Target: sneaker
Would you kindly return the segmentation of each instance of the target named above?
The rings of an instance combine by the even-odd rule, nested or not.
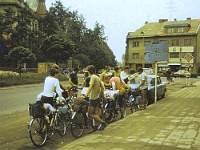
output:
[[[93,132],[97,131],[98,130],[98,126],[93,126],[92,129],[93,127]]]
[[[122,116],[119,118],[122,119],[126,117]]]
[[[103,122],[99,125],[98,130],[104,130],[104,128],[108,125],[104,122]]]

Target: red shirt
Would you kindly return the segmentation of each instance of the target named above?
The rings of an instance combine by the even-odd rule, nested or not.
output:
[[[115,82],[116,88],[116,90],[118,90],[122,87],[122,83],[121,78],[117,77],[113,77],[110,79],[110,83],[112,86],[112,82]]]

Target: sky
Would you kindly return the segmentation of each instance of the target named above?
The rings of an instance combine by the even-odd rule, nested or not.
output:
[[[139,0],[60,0],[64,6],[64,7],[69,8],[70,11],[76,11],[77,9],[79,15],[81,15],[85,18],[86,26],[87,28],[94,29],[96,21],[97,22],[104,27],[105,36],[108,36],[107,41],[108,45],[111,49],[116,57],[118,62],[122,62],[122,56],[125,52],[126,42],[126,37],[129,32],[133,32],[135,31],[144,25],[146,21],[151,22],[158,22],[159,19],[167,19],[172,21],[176,18],[178,20],[186,20],[186,18],[196,19],[200,19],[200,10],[199,8],[200,4],[200,0]],[[46,5],[47,9],[56,1],[54,0],[46,0]]]

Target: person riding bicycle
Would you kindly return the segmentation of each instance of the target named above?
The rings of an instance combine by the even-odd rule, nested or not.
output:
[[[59,70],[57,69],[51,68],[50,72],[50,76],[46,77],[45,79],[43,92],[38,95],[38,99],[41,98],[41,100],[44,104],[44,108],[47,109],[47,108],[51,110],[49,111],[55,111],[54,107],[53,109],[54,104],[53,99],[55,95],[55,91],[56,92],[58,96],[60,101],[62,101],[62,93],[63,91],[60,86],[59,80],[57,79],[59,72]],[[52,117],[50,113],[49,118],[50,120]],[[51,105],[48,105],[49,104]]]
[[[114,69],[113,76],[117,77],[121,77],[120,76],[121,71],[120,71],[118,66],[114,67]]]
[[[142,68],[140,67],[137,68],[137,72],[139,75],[139,82],[140,82],[138,87],[135,89],[141,90],[141,97],[142,95],[141,99],[142,97],[141,102],[141,106],[145,109],[146,109],[147,99],[147,88],[148,90],[147,81],[147,77],[145,73],[144,73]]]
[[[69,82],[72,87],[79,85],[78,84],[78,79],[77,72],[78,74],[78,69],[76,66],[73,71],[69,74]]]
[[[110,80],[110,86],[111,86],[113,90],[119,90],[118,104],[120,108],[121,117],[119,118],[121,119],[125,117],[124,111],[125,112],[124,108],[125,110],[124,105],[125,105],[124,98],[125,90],[123,86],[122,80],[118,77],[112,77]]]
[[[78,67],[75,67],[73,71],[69,74],[69,82],[71,86],[71,88],[73,88],[74,89],[72,95],[75,95],[73,96],[77,97],[77,93],[78,79],[78,74],[77,76],[78,71]]]
[[[88,71],[84,70],[84,76],[85,76],[83,81],[82,84],[83,87],[89,87],[90,77]]]
[[[89,117],[100,123],[99,127],[98,128],[99,130],[103,130],[107,125],[99,116],[100,99],[100,98],[103,94],[104,90],[104,86],[99,77],[96,75],[95,74],[96,71],[94,66],[93,65],[89,65],[86,69],[88,71],[90,78],[91,76],[90,80],[89,87],[85,95],[86,99],[89,95],[89,104],[88,113]]]
[[[120,76],[121,80],[127,84],[128,83],[128,79],[129,75],[128,73],[130,68],[129,66],[125,66],[123,70],[122,72],[121,70]]]
[[[110,72],[110,66],[105,66],[105,70],[103,72],[100,76],[100,80],[104,83],[105,88],[109,88],[110,84],[109,86],[109,81],[112,75],[112,72]]]

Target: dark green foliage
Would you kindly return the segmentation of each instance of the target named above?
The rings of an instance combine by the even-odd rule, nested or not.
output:
[[[96,22],[94,29],[88,29],[86,26],[85,21],[83,17],[78,15],[78,11],[70,11],[69,8],[65,8],[60,1],[56,1],[50,9],[46,16],[39,16],[34,13],[27,8],[26,7],[22,8],[14,9],[10,7],[5,7],[5,13],[0,14],[0,19],[4,21],[0,21],[0,35],[4,34],[9,37],[5,40],[0,37],[0,43],[3,43],[5,46],[5,53],[0,52],[2,61],[0,61],[0,65],[7,61],[7,65],[10,61],[13,63],[21,63],[33,61],[34,57],[36,57],[38,61],[53,61],[57,63],[66,63],[70,56],[73,58],[73,65],[76,66],[84,67],[90,64],[95,65],[97,69],[104,68],[105,65],[115,66],[116,64],[115,57],[112,51],[107,44],[107,38],[104,34],[104,26]],[[23,53],[22,54],[16,54],[16,48]],[[20,46],[24,48],[23,52],[19,48]],[[12,57],[15,53],[17,57]],[[13,28],[13,24],[15,24],[15,28]],[[33,20],[35,21],[33,25]]]

